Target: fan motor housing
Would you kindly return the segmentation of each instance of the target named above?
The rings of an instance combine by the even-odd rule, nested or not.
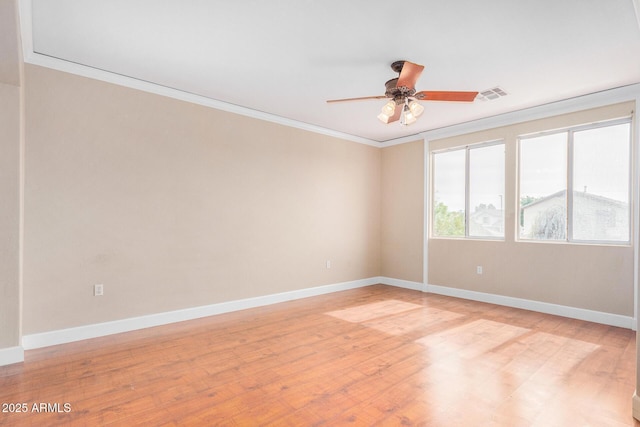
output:
[[[413,88],[403,87],[398,87],[397,85],[399,78],[393,78],[395,79],[388,80],[385,84],[385,96],[394,100],[398,104],[404,103],[405,99],[414,95],[417,91]]]

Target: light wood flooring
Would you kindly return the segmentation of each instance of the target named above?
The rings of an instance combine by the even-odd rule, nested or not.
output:
[[[0,367],[0,401],[6,410],[10,404],[26,404],[27,412],[0,413],[0,426],[100,425],[133,426],[191,425],[267,426],[387,426],[637,426],[631,415],[631,400],[635,387],[635,333],[630,330],[386,286],[379,285],[337,293],[26,352],[24,363]],[[60,412],[34,412],[34,408]]]

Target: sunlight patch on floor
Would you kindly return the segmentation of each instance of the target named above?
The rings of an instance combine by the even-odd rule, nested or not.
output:
[[[418,343],[428,347],[430,351],[436,351],[440,354],[449,354],[468,359],[478,356],[511,340],[530,331],[529,329],[514,326],[502,323],[484,319],[480,319],[466,324],[424,337],[416,341]]]
[[[384,319],[377,319],[363,323],[364,326],[370,327],[381,332],[396,336],[405,334],[420,329],[427,328],[436,324],[461,318],[465,316],[455,312],[423,307],[422,308],[383,318]]]
[[[434,410],[431,416],[455,425],[470,416],[470,412],[460,414],[459,401],[476,402],[475,409],[486,411],[476,415],[480,418],[491,418],[495,426],[508,425],[515,420],[521,420],[523,425],[584,425],[576,410],[586,416],[591,415],[601,399],[609,377],[604,366],[589,366],[588,357],[600,349],[600,345],[544,332],[535,332],[503,323],[483,319],[419,339],[433,362],[413,378],[420,386],[429,392],[422,396]],[[601,382],[597,374],[591,371],[602,372]]]
[[[353,323],[359,323],[412,310],[424,308],[420,305],[392,299],[348,308],[325,313],[326,314]]]

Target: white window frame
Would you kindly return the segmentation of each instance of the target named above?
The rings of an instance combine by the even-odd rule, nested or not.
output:
[[[504,202],[502,207],[503,223],[503,234],[501,237],[483,236],[469,236],[469,229],[470,195],[469,189],[470,187],[470,150],[475,149],[498,145],[503,145],[506,152],[506,144],[504,139],[498,139],[477,143],[431,151],[431,187],[430,214],[432,227],[430,227],[429,238],[438,239],[459,239],[482,240],[505,241],[505,209]],[[465,232],[464,236],[437,236],[434,229],[435,221],[435,155],[442,153],[456,151],[465,150],[465,165],[464,169],[465,175],[465,183],[464,224]],[[506,180],[506,154],[503,166]],[[505,180],[503,191],[503,203],[505,198],[506,182]]]
[[[518,170],[517,181],[517,218],[519,218],[522,210],[520,203],[522,195],[520,191],[521,177],[521,144],[523,140],[561,133],[567,133],[566,180],[566,222],[567,226],[565,240],[547,240],[522,238],[520,234],[520,220],[516,221],[516,241],[530,243],[563,244],[613,245],[624,246],[630,246],[632,242],[633,230],[633,178],[634,174],[633,165],[633,145],[632,141],[633,129],[632,116],[621,118],[551,130],[518,136],[517,141],[518,152],[517,157]],[[573,193],[574,147],[574,134],[578,132],[628,123],[630,127],[629,144],[629,172],[628,193],[629,209],[628,216],[629,232],[626,241],[590,240],[573,239]]]

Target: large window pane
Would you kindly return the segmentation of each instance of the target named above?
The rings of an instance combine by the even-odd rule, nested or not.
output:
[[[469,149],[469,207],[470,211],[469,218],[469,236],[476,237],[504,237],[504,231],[504,151],[504,144],[493,145]]]
[[[520,239],[548,240],[566,240],[566,224],[567,156],[567,131],[533,138],[520,139]]]
[[[465,237],[465,161],[466,153],[464,149],[439,153],[434,154],[434,172],[433,235],[440,237]]]
[[[574,132],[573,147],[573,236],[573,240],[596,241],[628,241],[630,212],[629,207],[629,185],[630,123],[591,129]]]

